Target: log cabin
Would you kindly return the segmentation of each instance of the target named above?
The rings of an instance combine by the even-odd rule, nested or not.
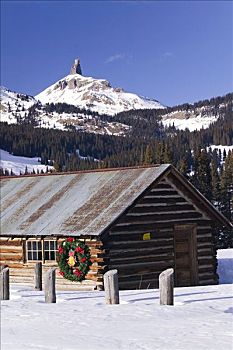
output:
[[[149,166],[63,173],[2,177],[1,182],[1,265],[9,265],[11,282],[33,283],[33,274],[35,263],[41,260],[44,273],[50,266],[57,266],[56,258],[58,242],[68,236],[77,238],[89,246],[93,263],[84,281],[80,282],[71,282],[58,275],[57,279],[57,288],[83,290],[103,289],[103,274],[109,269],[117,269],[119,274],[119,288],[124,289],[157,288],[159,274],[164,270],[172,267],[175,271],[175,286],[205,285],[218,283],[216,254],[213,232],[216,225],[232,228],[232,224],[171,165],[165,164],[157,166]]]

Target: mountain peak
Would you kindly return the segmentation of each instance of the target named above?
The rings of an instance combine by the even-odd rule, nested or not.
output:
[[[71,75],[76,74],[82,75],[82,72],[80,63],[80,59],[79,58],[75,59],[75,60],[71,68],[70,73]]]

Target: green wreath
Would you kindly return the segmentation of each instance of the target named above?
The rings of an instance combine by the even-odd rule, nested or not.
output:
[[[57,259],[58,265],[60,269],[59,274],[63,277],[67,279],[72,281],[76,281],[80,282],[85,279],[85,277],[89,270],[92,263],[90,257],[90,252],[89,247],[82,242],[77,239],[71,238],[73,237],[69,237],[61,242],[58,248]]]

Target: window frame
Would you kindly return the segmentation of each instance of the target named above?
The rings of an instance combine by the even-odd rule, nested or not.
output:
[[[57,244],[58,240],[57,239],[49,238],[39,239],[35,238],[31,238],[26,240],[25,258],[25,262],[28,263],[42,262],[45,263],[45,262],[50,263],[55,263],[56,261],[57,253],[58,249],[57,248]],[[54,252],[54,259],[51,259],[45,258],[45,255],[50,254],[46,257],[51,257],[52,252]],[[33,252],[35,253],[36,251],[37,257],[38,259],[34,259]],[[45,245],[48,241],[48,249],[45,249]],[[29,259],[29,253],[33,254],[32,255],[32,259]],[[34,249],[33,244],[37,243],[36,244],[36,250]],[[41,259],[39,259],[39,254],[40,250],[41,252]],[[41,244],[41,251],[38,247],[39,244]],[[29,243],[31,243],[31,249],[27,248],[29,247]]]

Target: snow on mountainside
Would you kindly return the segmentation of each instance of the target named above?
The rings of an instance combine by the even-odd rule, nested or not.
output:
[[[22,123],[32,124],[36,127],[53,128],[64,130],[72,128],[81,131],[92,133],[113,135],[117,136],[121,135],[125,135],[130,131],[131,127],[120,122],[104,121],[100,116],[105,114],[112,116],[119,112],[134,109],[162,109],[166,108],[157,101],[144,98],[132,93],[127,93],[119,88],[112,88],[107,80],[90,78],[82,76],[80,61],[77,59],[71,69],[70,74],[40,93],[35,98],[30,96],[13,92],[3,87],[1,89],[1,121],[9,123]],[[59,108],[52,110],[47,107],[48,103],[57,105],[61,103],[76,107],[77,110],[65,109],[61,111]]]
[[[79,112],[65,112],[47,111],[45,106],[41,105],[34,97],[25,94],[17,93],[3,87],[1,87],[1,116],[0,121],[10,124],[22,123],[31,124],[37,127],[50,128],[54,128],[62,130],[66,130],[72,127],[80,131],[99,134],[105,134],[118,136],[127,134],[130,130],[130,126],[117,122],[108,122],[101,119],[98,113],[90,112],[87,109]]]
[[[117,113],[133,109],[151,109],[166,108],[155,100],[144,98],[132,93],[125,92],[120,88],[112,88],[110,84],[107,80],[99,79],[95,79],[91,77],[85,77],[79,74],[75,73],[68,75],[34,97],[43,104],[48,103],[65,103],[74,105],[86,109],[97,112],[100,114],[114,115]]]
[[[0,103],[1,121],[4,122],[8,122],[9,124],[13,123],[17,123],[20,118],[24,118],[27,112],[30,107],[37,103],[37,101],[34,97],[24,94],[15,92],[8,89],[4,87],[1,87],[0,99]]]
[[[197,130],[204,129],[208,128],[210,124],[216,122],[220,115],[221,109],[221,106],[217,114],[216,111],[213,107],[209,106],[202,106],[202,107],[185,110],[180,110],[174,111],[162,116],[162,121],[165,126],[170,126],[174,125],[177,129],[182,130],[188,129],[191,131]],[[222,106],[223,109],[226,106]]]
[[[27,169],[28,173],[32,173],[34,169],[36,173],[41,171],[46,172],[46,170],[54,170],[54,166],[48,166],[41,164],[40,160],[41,159],[37,157],[31,158],[27,157],[15,156],[6,151],[0,149],[0,168],[4,170],[3,171],[7,170],[9,173],[13,172],[13,174],[18,175],[23,174],[25,173],[25,169]]]
[[[207,128],[221,116],[230,102],[230,97],[223,103],[221,99],[214,98],[210,100],[200,101],[192,105],[188,104],[167,108],[156,100],[144,98],[132,93],[126,92],[120,88],[113,88],[107,80],[83,76],[80,64],[80,60],[76,59],[69,74],[34,97],[11,91],[5,88],[1,88],[1,121],[9,123],[22,123],[31,124],[36,127],[53,128],[64,130],[71,129],[97,134],[120,135],[126,135],[131,131],[131,126],[121,123],[120,119],[116,122],[104,119],[104,115],[113,116],[121,112],[152,109],[161,110],[161,118],[162,124],[166,126],[173,125],[178,129],[183,129],[187,128],[191,131],[203,128]],[[47,104],[53,104],[54,108],[50,108]],[[59,106],[59,104],[66,104],[66,106]],[[72,110],[70,106],[74,107]]]

